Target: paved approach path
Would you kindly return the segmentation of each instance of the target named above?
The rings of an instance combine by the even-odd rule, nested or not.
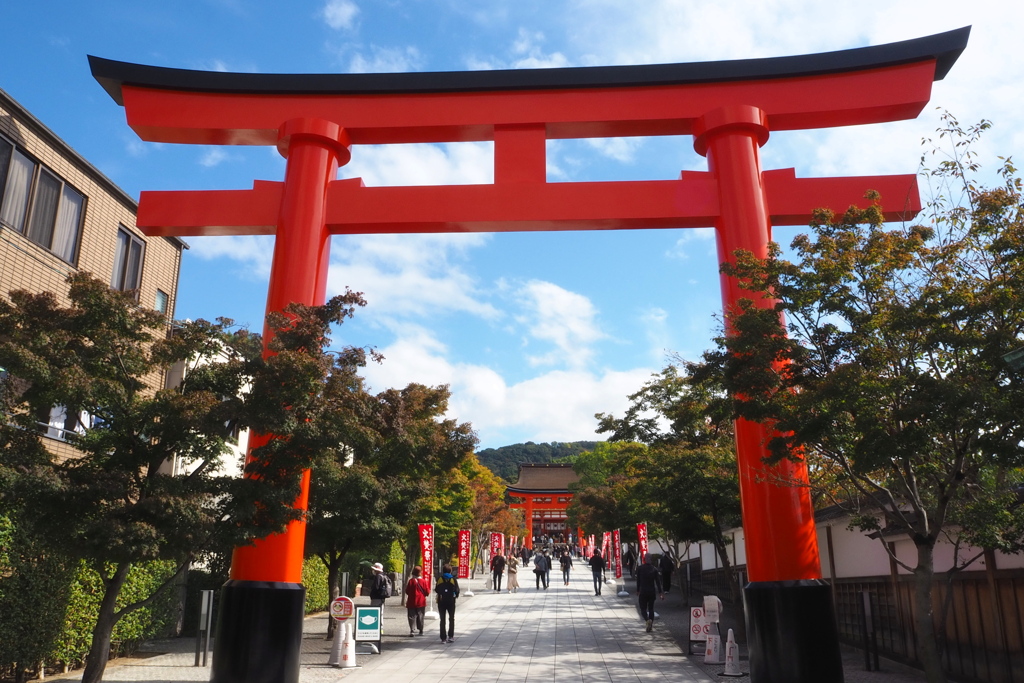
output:
[[[456,615],[455,643],[440,643],[438,621],[427,620],[425,635],[409,638],[406,612],[395,597],[385,609],[383,651],[379,655],[363,654],[367,646],[360,645],[356,660],[359,668],[341,669],[327,666],[331,643],[325,639],[326,615],[306,618],[300,681],[306,683],[333,681],[388,683],[480,682],[559,683],[654,681],[661,683],[709,683],[714,680],[683,653],[667,631],[656,622],[653,633],[646,633],[635,606],[635,597],[616,597],[614,585],[605,585],[602,596],[594,596],[589,571],[575,571],[569,588],[562,585],[560,571],[553,571],[550,589],[534,589],[532,573],[521,571],[525,585],[515,594],[484,589],[484,579],[460,582],[464,593],[470,587],[476,595],[459,599]],[[209,668],[194,667],[194,639],[178,639],[152,642],[136,657],[116,660],[107,668],[103,680],[142,683],[172,683],[209,680]],[[82,672],[60,677],[80,680]],[[368,604],[367,598],[357,598],[357,604]]]

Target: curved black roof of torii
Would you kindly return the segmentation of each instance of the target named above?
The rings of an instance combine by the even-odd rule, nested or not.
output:
[[[756,59],[647,65],[475,71],[354,74],[272,74],[199,71],[149,66],[88,56],[93,75],[117,103],[123,105],[121,87],[126,85],[167,90],[216,93],[349,95],[603,88],[674,85],[787,78],[864,70],[936,59],[935,81],[943,79],[966,46],[971,26],[942,33],[894,43],[815,54]]]

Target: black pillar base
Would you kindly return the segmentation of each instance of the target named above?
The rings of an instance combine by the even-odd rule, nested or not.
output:
[[[299,683],[300,660],[305,602],[305,590],[302,584],[229,580],[221,589],[212,666],[211,683]]]
[[[800,580],[802,581],[750,582],[744,590],[751,683],[842,683],[844,679],[837,627],[830,586],[821,580]]]

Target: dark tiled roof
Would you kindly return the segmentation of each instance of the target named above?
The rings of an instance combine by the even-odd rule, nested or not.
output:
[[[562,491],[567,492],[570,484],[578,481],[579,477],[573,470],[571,465],[555,464],[520,464],[518,482],[507,488],[511,491],[543,491],[547,492]]]

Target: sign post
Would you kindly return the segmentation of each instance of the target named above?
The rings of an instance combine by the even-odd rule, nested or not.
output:
[[[354,646],[351,652],[345,652],[344,643],[351,642],[348,636],[348,624],[344,623],[354,614],[354,601],[346,596],[341,596],[331,601],[329,608],[330,617],[339,622],[334,631],[331,653],[327,665],[336,667],[349,665],[354,667]],[[351,664],[347,663],[351,657]]]
[[[201,606],[196,646],[195,661],[194,666],[200,666],[200,660],[203,667],[207,666],[207,662],[210,649],[212,631],[213,603],[213,590],[203,590],[201,593]]]
[[[355,618],[355,642],[368,642],[373,646],[376,654],[380,654],[382,642],[382,611],[380,607],[357,607]]]

